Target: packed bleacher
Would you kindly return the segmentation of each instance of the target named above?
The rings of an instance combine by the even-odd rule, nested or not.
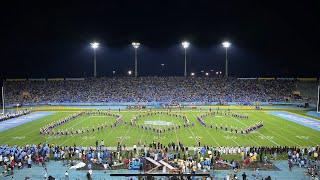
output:
[[[115,78],[106,78],[88,79],[76,81],[14,81],[9,81],[5,82],[6,102],[13,104],[18,103],[22,104],[29,103],[75,102],[80,103],[117,102],[185,102],[269,102],[294,100],[292,93],[296,89],[295,81],[287,80],[245,80],[216,78],[194,77],[190,78],[176,77],[141,77],[137,78],[129,77],[119,77]]]
[[[316,103],[318,99],[318,92],[317,94],[318,88],[318,83],[310,82],[297,82],[296,85],[297,89],[301,96],[305,98],[307,101],[312,103]]]

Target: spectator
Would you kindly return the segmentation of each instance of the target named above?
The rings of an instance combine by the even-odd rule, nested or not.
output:
[[[241,103],[256,102],[261,102],[286,101],[291,94],[295,87],[295,81],[265,80],[247,80],[208,78],[196,77],[192,78],[174,77],[139,77],[138,79],[127,77],[120,77],[116,78],[107,78],[87,79],[80,81],[24,81],[14,82],[8,81],[3,84],[7,93],[6,98],[7,102],[11,104],[46,103],[76,102],[81,103],[119,102],[164,102],[168,103],[187,102],[199,102],[203,103],[218,102],[222,103],[227,102],[237,102]]]

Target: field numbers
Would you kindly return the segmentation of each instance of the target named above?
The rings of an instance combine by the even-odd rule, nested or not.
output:
[[[272,136],[266,136],[260,135],[259,138],[263,140],[271,140],[275,138]]]
[[[309,136],[296,136],[298,139],[307,140],[309,139]]]

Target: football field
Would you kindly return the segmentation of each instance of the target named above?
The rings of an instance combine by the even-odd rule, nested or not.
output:
[[[104,140],[105,145],[112,147],[116,146],[118,142],[127,146],[142,144],[148,145],[154,141],[163,143],[165,145],[171,142],[180,142],[187,146],[198,146],[200,141],[201,145],[218,146],[300,146],[300,147],[320,145],[320,120],[308,117],[301,112],[297,114],[284,110],[255,110],[252,108],[219,108],[213,107],[210,112],[209,108],[195,109],[173,109],[170,111],[162,109],[126,110],[111,110],[110,113],[121,115],[121,122],[115,126],[116,117],[108,116],[101,114],[88,114],[82,115],[54,128],[52,132],[74,132],[66,135],[52,134],[40,135],[40,128],[44,127],[79,112],[96,111],[96,110],[63,107],[57,108],[35,108],[33,113],[40,112],[51,112],[46,115],[38,118],[7,129],[0,132],[0,140],[1,144],[20,145],[44,143],[63,145],[94,146],[96,141]],[[242,130],[249,128],[262,121],[263,126],[248,133],[241,133]],[[215,113],[203,117],[204,125],[199,122],[198,117],[209,112]],[[234,114],[248,117],[246,118],[239,118]],[[132,125],[132,119],[136,118],[135,125]],[[18,121],[24,121],[23,117]]]

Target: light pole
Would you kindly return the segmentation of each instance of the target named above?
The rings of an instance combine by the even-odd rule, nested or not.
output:
[[[134,47],[135,53],[135,77],[139,76],[138,75],[137,64],[138,66],[137,61],[138,61],[137,56],[137,49],[139,48],[140,44],[139,42],[132,42],[132,46]]]
[[[5,100],[4,97],[5,99],[4,94],[4,84],[1,89],[2,97],[2,114],[5,115]]]
[[[165,73],[165,69],[164,71],[165,64],[163,63],[159,64],[161,65],[160,72],[160,76],[163,75],[164,77]]]
[[[231,45],[231,43],[227,41],[226,41],[222,43],[223,47],[226,49],[225,60],[225,77],[228,78],[228,57],[227,52],[228,54],[228,49]]]
[[[189,47],[190,43],[186,41],[185,41],[181,43],[184,49],[184,56],[185,54],[184,58],[185,60],[184,67],[184,77],[187,77],[187,60],[186,53],[186,49]]]
[[[94,77],[98,76],[97,75],[96,68],[96,50],[99,46],[99,43],[97,42],[92,42],[94,43],[89,43],[91,44],[91,48],[93,48],[94,54]]]

